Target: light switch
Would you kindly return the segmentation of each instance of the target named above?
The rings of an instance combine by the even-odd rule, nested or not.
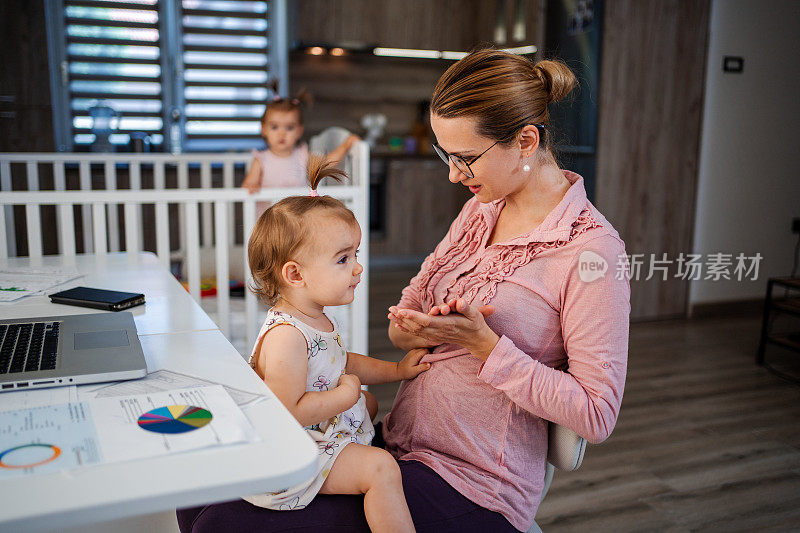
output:
[[[723,63],[723,71],[733,73],[741,73],[743,70],[743,58],[738,56],[724,56]]]

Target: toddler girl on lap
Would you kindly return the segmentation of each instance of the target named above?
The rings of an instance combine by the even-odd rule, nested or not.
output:
[[[285,198],[268,209],[259,217],[248,244],[249,265],[254,279],[254,292],[273,306],[268,312],[250,358],[250,364],[318,445],[317,475],[311,480],[275,493],[248,496],[244,499],[257,506],[280,510],[302,509],[318,494],[363,494],[366,517],[372,531],[414,531],[413,525],[403,492],[399,467],[393,457],[383,449],[369,446],[375,432],[371,420],[378,406],[361,391],[361,385],[412,379],[431,365],[419,363],[427,349],[412,350],[397,364],[346,351],[336,325],[324,312],[324,307],[351,304],[363,269],[356,258],[362,232],[352,212],[335,198],[316,195],[316,186],[324,177],[343,178],[343,173],[326,162],[312,158],[310,165],[311,195]]]

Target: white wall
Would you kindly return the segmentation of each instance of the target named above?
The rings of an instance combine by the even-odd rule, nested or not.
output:
[[[720,252],[751,256],[758,252],[763,256],[757,281],[692,281],[690,289],[690,305],[764,297],[767,276],[789,276],[797,236],[790,232],[792,217],[800,217],[800,52],[800,0],[712,0],[694,238],[694,253],[704,254]],[[728,55],[744,57],[743,74],[724,73],[722,69],[723,57]]]

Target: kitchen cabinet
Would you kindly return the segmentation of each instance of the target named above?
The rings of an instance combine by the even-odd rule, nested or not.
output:
[[[403,256],[423,257],[429,254],[444,236],[463,205],[472,195],[466,187],[448,181],[448,169],[436,155],[414,156],[399,156],[385,158],[386,171],[382,184],[377,189],[383,198],[371,200],[384,201],[379,216],[383,218],[379,223],[380,231],[371,233],[370,244],[370,258],[382,256],[398,257]]]
[[[466,51],[481,43],[492,43],[514,46],[522,44],[539,44],[543,34],[544,8],[547,0],[442,0],[432,1],[414,0],[403,2],[384,0],[301,0],[293,4],[294,40],[306,44],[358,45],[441,50]],[[503,28],[498,35],[497,28]]]

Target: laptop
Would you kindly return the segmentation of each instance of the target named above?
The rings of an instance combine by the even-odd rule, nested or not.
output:
[[[129,311],[0,320],[0,392],[29,389],[141,378],[147,374],[146,364],[132,315]]]

